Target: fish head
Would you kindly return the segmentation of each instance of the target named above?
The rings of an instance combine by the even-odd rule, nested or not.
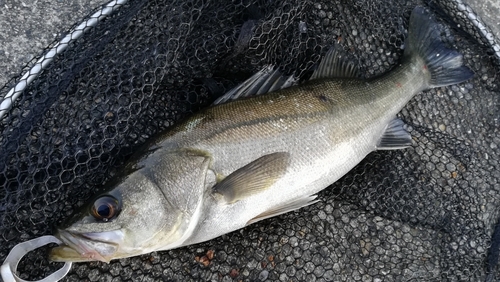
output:
[[[94,198],[75,214],[59,227],[55,234],[63,243],[59,246],[52,249],[49,255],[50,259],[54,261],[72,262],[91,261],[96,260],[106,262],[116,259],[144,254],[160,249],[166,246],[178,244],[180,240],[184,237],[191,220],[191,215],[172,203],[172,199],[168,199],[156,183],[142,173],[134,173],[128,177],[108,192],[103,193]]]

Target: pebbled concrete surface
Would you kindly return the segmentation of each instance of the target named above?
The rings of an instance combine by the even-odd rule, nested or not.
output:
[[[2,86],[11,78],[19,74],[23,66],[27,64],[31,59],[42,53],[43,49],[56,39],[60,39],[72,24],[80,21],[82,17],[88,14],[95,8],[110,1],[106,0],[57,0],[53,1],[45,0],[0,0],[0,86]]]
[[[488,24],[489,27],[493,32],[496,36],[496,38],[500,38],[500,1],[496,0],[467,0],[464,2],[471,6],[474,11],[482,18],[484,22]]]

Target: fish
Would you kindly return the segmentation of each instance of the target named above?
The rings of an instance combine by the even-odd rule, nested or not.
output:
[[[309,80],[301,83],[291,76],[285,76],[276,68],[268,66],[218,99],[215,103],[153,138],[133,156],[122,172],[108,182],[106,192],[99,194],[58,228],[54,235],[63,243],[50,251],[49,258],[54,261],[73,262],[98,260],[103,262],[200,243],[239,229],[259,221],[301,208],[317,202],[317,193],[326,188],[347,173],[373,151],[402,149],[412,146],[412,137],[404,128],[404,122],[395,116],[416,94],[428,89],[461,83],[473,77],[473,72],[464,65],[463,55],[443,45],[436,20],[426,8],[417,7],[411,12],[404,53],[400,64],[390,71],[377,77],[366,79],[360,78],[357,66],[344,56],[339,48],[332,47],[317,66]]]

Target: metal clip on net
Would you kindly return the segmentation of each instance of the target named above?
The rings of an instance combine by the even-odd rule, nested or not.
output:
[[[42,246],[52,243],[61,244],[60,240],[53,236],[47,235],[24,242],[17,245],[12,249],[2,265],[0,270],[1,276],[4,282],[29,282],[20,278],[16,275],[16,271],[18,264],[24,255],[33,250]],[[47,282],[58,281],[65,277],[69,271],[72,265],[72,262],[66,262],[62,268],[45,278],[35,282]]]

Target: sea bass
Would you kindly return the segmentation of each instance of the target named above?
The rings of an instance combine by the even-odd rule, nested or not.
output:
[[[404,56],[400,65],[382,76],[366,80],[358,79],[356,67],[342,58],[340,52],[333,48],[326,54],[308,82],[295,85],[275,71],[265,69],[228,93],[215,105],[196,114],[150,141],[141,151],[134,156],[121,175],[110,181],[108,191],[96,197],[79,213],[70,218],[65,225],[59,228],[56,235],[64,244],[51,250],[50,258],[55,261],[81,261],[98,260],[106,262],[117,259],[199,243],[244,227],[254,222],[297,209],[315,202],[317,193],[339,179],[374,150],[406,148],[412,144],[411,136],[404,130],[402,121],[394,117],[414,95],[426,89],[460,83],[472,77],[473,73],[464,65],[460,54],[443,46],[435,20],[423,7],[417,7],[412,11]]]

